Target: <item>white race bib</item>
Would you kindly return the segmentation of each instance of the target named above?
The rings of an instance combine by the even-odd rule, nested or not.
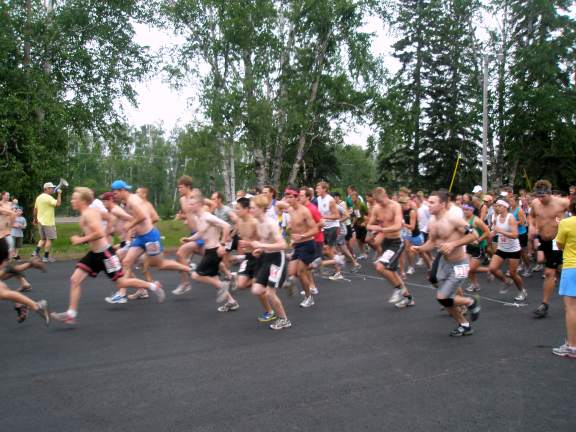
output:
[[[248,261],[249,260],[243,260],[240,265],[239,268],[238,272],[241,273],[245,271],[247,267]]]
[[[161,246],[159,241],[155,241],[153,242],[149,242],[145,243],[145,249],[147,254],[153,256],[153,255],[157,255],[161,253]]]
[[[270,268],[269,276],[268,281],[275,284],[279,282],[281,275],[280,269],[279,267],[275,265],[271,265]]]
[[[120,271],[122,268],[121,263],[117,255],[112,255],[110,258],[104,259],[104,264],[106,272],[106,273],[111,274]]]
[[[552,242],[552,250],[557,251],[559,250],[557,243],[555,239],[553,239]]]
[[[386,250],[381,256],[378,261],[383,263],[385,264],[389,264],[391,260],[395,253],[393,250]]]
[[[460,264],[462,265],[458,265],[454,266],[454,271],[456,279],[465,279],[468,277],[469,271],[469,264]]]

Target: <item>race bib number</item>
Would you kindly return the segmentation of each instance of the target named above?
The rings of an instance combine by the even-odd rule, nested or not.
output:
[[[355,216],[358,218],[362,217],[361,216],[361,213],[359,209],[355,209],[354,212]]]
[[[383,263],[385,264],[389,264],[395,253],[393,250],[386,250],[381,256],[378,261]]]
[[[117,272],[119,272],[122,268],[121,263],[119,259],[116,255],[114,255],[109,258],[105,259],[104,260],[104,264],[106,272],[106,273],[111,274]]]
[[[153,255],[157,255],[161,253],[161,245],[159,241],[155,241],[153,242],[149,242],[145,243],[145,249],[147,254],[153,256]]]
[[[557,251],[559,250],[557,243],[555,239],[553,239],[552,242],[552,250]]]
[[[458,265],[454,266],[454,271],[456,279],[465,279],[468,277],[469,269],[469,265],[467,264],[460,264],[462,265]]]
[[[245,271],[247,267],[248,261],[249,260],[243,260],[240,265],[239,268],[238,272],[241,273]]]
[[[227,250],[231,250],[232,248],[232,241],[228,241],[230,242],[226,242],[225,245],[225,249]]]
[[[275,265],[271,265],[270,267],[270,271],[268,281],[275,284],[279,282],[281,276],[281,272],[279,267]]]

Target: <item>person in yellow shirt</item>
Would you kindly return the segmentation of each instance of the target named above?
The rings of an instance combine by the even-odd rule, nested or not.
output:
[[[564,298],[566,327],[567,335],[565,344],[557,348],[553,348],[553,353],[560,356],[570,358],[576,358],[576,215],[562,220],[559,224],[557,234],[555,241],[559,249],[563,250],[563,265],[560,282],[559,293]],[[572,201],[570,208],[572,215],[576,214],[576,201]]]
[[[61,206],[61,190],[58,190],[56,199],[52,196],[56,187],[50,182],[43,184],[43,193],[38,196],[35,201],[34,212],[34,224],[38,226],[40,236],[40,240],[32,256],[39,256],[42,248],[44,248],[44,256],[42,259],[43,262],[53,262],[54,260],[50,255],[53,240],[57,238],[55,219],[55,208]]]

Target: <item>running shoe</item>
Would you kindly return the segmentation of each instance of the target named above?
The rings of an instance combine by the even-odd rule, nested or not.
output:
[[[526,289],[523,288],[518,294],[518,295],[514,297],[514,301],[519,302],[525,302],[527,299],[527,293]]]
[[[416,305],[412,296],[403,296],[402,300],[395,304],[395,307],[400,308],[404,308]]]
[[[270,322],[276,319],[277,317],[274,311],[266,312],[266,311],[257,317],[257,318],[259,322],[264,323]]]
[[[285,281],[283,285],[283,287],[286,291],[287,295],[291,297],[295,295],[296,290],[297,290],[295,282],[293,277],[288,277]]]
[[[310,287],[310,294],[315,295],[319,294],[319,291],[317,287]],[[301,292],[300,290],[300,295],[305,296],[306,294],[304,290],[302,290]]]
[[[344,278],[341,272],[335,272],[333,275],[329,276],[329,279],[333,281],[341,280],[345,279]]]
[[[369,259],[367,258],[369,257],[365,254],[361,254],[363,255],[359,255],[357,258],[358,261],[363,260]]]
[[[26,305],[22,305],[18,307],[15,307],[15,311],[17,312],[17,322],[20,323],[24,322],[27,319],[28,315],[28,308]]]
[[[228,281],[221,281],[221,285],[219,289],[218,287],[217,293],[216,302],[219,303],[223,302],[227,297],[229,292],[230,282]]]
[[[472,293],[480,291],[480,287],[479,285],[475,285],[472,283],[471,282],[469,286],[465,288],[465,291]]]
[[[474,296],[473,300],[475,300],[473,304],[467,307],[470,316],[470,320],[474,322],[475,321],[479,318],[480,312],[481,311],[480,300],[479,296]]]
[[[416,261],[415,265],[418,266],[424,266],[424,262],[422,258],[420,258]]]
[[[76,319],[68,314],[68,312],[64,312],[58,313],[54,312],[50,315],[53,320],[54,320],[70,325],[76,324]]]
[[[394,289],[392,296],[390,297],[388,301],[389,303],[393,303],[395,304],[402,300],[402,290],[400,289]]]
[[[526,269],[521,275],[523,276],[521,277],[528,278],[532,276],[532,272],[528,269]]]
[[[38,308],[36,312],[45,323],[47,325],[51,324],[50,323],[50,314],[47,301],[45,300],[39,300],[36,304]]]
[[[512,285],[513,285],[513,281],[511,279],[507,279],[500,287],[499,292],[501,294],[506,294],[509,290]]]
[[[228,312],[237,310],[239,308],[239,304],[236,302],[231,303],[227,302],[226,303],[218,307],[217,310],[220,312]]]
[[[315,305],[312,295],[308,296],[310,297],[305,297],[303,301],[301,302],[299,306],[303,308],[308,308]]]
[[[192,288],[190,283],[182,284],[181,282],[173,291],[172,289],[172,294],[178,296],[182,295],[191,290]]]
[[[563,357],[576,359],[576,347],[571,347],[567,344],[566,343],[561,346],[556,348],[552,349],[553,354]]]
[[[136,292],[127,296],[128,299],[131,300],[148,299],[149,297],[149,295],[146,289],[138,289]]]
[[[280,318],[270,325],[270,328],[274,330],[280,330],[284,329],[289,328],[292,326],[291,322],[286,318]]]
[[[534,266],[532,270],[534,272],[541,272],[544,268],[543,264],[538,264]]]
[[[360,263],[359,265],[358,261],[356,264],[352,266],[351,271],[353,273],[357,273],[362,267]]]
[[[545,303],[541,303],[534,311],[534,315],[538,318],[543,318],[547,316],[549,306]]]
[[[411,275],[415,274],[415,270],[414,267],[410,266],[409,266],[406,272],[407,275]]]
[[[456,329],[452,330],[449,335],[453,337],[458,337],[472,335],[474,332],[471,326],[465,326],[459,325]]]
[[[161,283],[158,281],[154,281],[153,283],[156,287],[156,288],[153,292],[157,297],[157,299],[158,303],[162,303],[165,301],[166,295],[164,290],[162,287]]]
[[[107,297],[106,296],[105,301],[111,304],[123,304],[127,303],[127,297],[122,295],[118,292],[117,292],[112,295],[113,296]]]
[[[43,262],[41,263],[52,263],[56,261],[55,258],[51,257],[43,257],[41,261]]]

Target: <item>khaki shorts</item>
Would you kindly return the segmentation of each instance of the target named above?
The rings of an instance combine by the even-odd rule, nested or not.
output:
[[[41,240],[53,240],[57,238],[56,226],[45,226],[40,224],[38,225],[40,237]]]

